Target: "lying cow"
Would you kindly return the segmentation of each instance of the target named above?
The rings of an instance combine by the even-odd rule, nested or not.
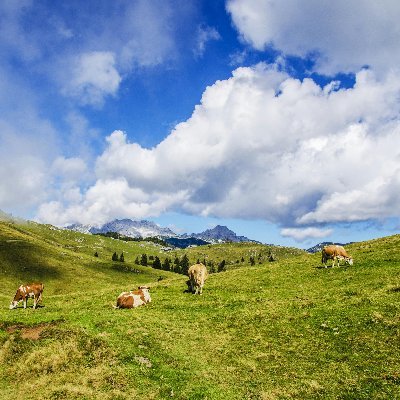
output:
[[[351,256],[347,253],[343,246],[335,245],[329,245],[324,247],[322,251],[322,264],[326,264],[328,259],[332,259],[332,267],[334,267],[336,260],[338,267],[340,264],[340,260],[344,260],[346,264],[353,265],[353,260]]]
[[[32,283],[30,284],[22,285],[18,288],[13,300],[8,308],[13,309],[17,308],[19,302],[23,301],[24,310],[27,306],[27,302],[28,298],[33,298],[34,304],[32,309],[36,309],[38,302],[42,300],[42,295],[44,287],[43,283]]]
[[[145,286],[138,286],[138,290],[126,292],[122,292],[117,299],[117,304],[114,308],[135,308],[148,303],[151,302],[151,297],[149,292],[150,288]]]
[[[191,293],[198,294],[202,294],[203,287],[206,279],[207,279],[208,275],[207,269],[206,269],[205,265],[200,263],[201,264],[197,264],[193,265],[188,269],[189,283]]]

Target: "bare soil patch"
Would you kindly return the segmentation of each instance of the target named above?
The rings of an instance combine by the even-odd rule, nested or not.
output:
[[[34,340],[39,340],[41,337],[42,332],[53,325],[55,325],[51,323],[44,323],[34,326],[28,326],[20,324],[10,326],[6,328],[6,332],[9,333],[13,333],[19,331],[20,331],[21,337],[21,338],[25,339]]]

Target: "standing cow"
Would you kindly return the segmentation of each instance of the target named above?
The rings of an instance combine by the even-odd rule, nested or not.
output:
[[[339,267],[340,260],[345,260],[346,264],[353,265],[353,260],[351,256],[347,253],[343,246],[337,245],[329,245],[324,247],[322,250],[322,264],[326,265],[327,261],[327,260],[332,259],[332,267],[334,267],[336,260]]]
[[[196,264],[191,266],[188,270],[189,282],[190,287],[190,291],[195,294],[202,294],[203,287],[206,279],[207,279],[208,275],[207,269],[206,268],[204,264],[200,263],[201,264]]]
[[[34,304],[32,309],[36,309],[38,302],[42,300],[42,295],[44,288],[43,283],[31,283],[29,284],[21,285],[17,290],[13,300],[8,308],[13,309],[17,308],[19,302],[23,301],[24,310],[27,306],[27,302],[28,298],[33,298]]]
[[[151,302],[151,297],[149,292],[150,288],[145,286],[138,286],[138,290],[126,292],[122,292],[117,299],[117,304],[114,308],[135,308],[148,303]]]

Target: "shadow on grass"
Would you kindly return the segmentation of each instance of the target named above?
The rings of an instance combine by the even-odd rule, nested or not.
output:
[[[61,275],[60,271],[54,265],[50,265],[48,257],[46,253],[47,249],[25,240],[21,240],[5,239],[1,238],[0,243],[0,263],[2,267],[0,271],[1,274],[6,274],[8,278],[11,277],[15,278],[23,283],[26,281],[33,281],[35,280],[44,281],[48,279],[58,279]]]

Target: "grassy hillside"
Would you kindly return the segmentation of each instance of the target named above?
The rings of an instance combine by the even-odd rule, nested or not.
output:
[[[202,297],[185,293],[185,276],[163,271],[166,280],[156,281],[161,272],[147,267],[137,267],[140,273],[118,270],[110,260],[111,253],[125,251],[127,263],[143,252],[158,254],[159,249],[149,244],[119,241],[57,230],[39,225],[18,226],[11,224],[0,224],[0,399],[13,399],[23,395],[25,399],[327,399],[400,399],[400,364],[398,357],[400,346],[400,235],[348,246],[355,261],[354,267],[320,268],[320,254],[311,255],[286,249],[276,262],[241,266],[209,277]],[[42,279],[45,283],[44,308],[7,310],[18,283],[29,279]],[[152,304],[133,310],[114,310],[112,305],[120,291],[134,287],[141,283],[152,285]],[[225,259],[234,260],[242,253],[239,245],[225,245],[219,251],[217,247],[191,249],[191,257],[216,257],[223,250]],[[100,258],[93,257],[94,248],[99,252]]]

